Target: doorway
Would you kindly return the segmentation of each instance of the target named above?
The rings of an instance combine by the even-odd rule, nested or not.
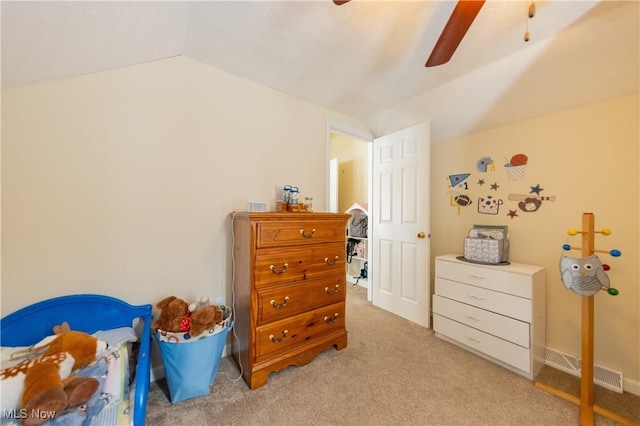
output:
[[[349,129],[342,125],[335,124],[327,129],[328,140],[327,151],[329,168],[328,175],[328,212],[347,212],[355,214],[369,216],[367,211],[371,195],[371,171],[372,135]],[[358,237],[347,240],[359,250],[352,255],[347,257],[347,285],[356,285],[366,288],[368,300],[372,301],[371,287],[368,278],[368,242],[366,237]]]

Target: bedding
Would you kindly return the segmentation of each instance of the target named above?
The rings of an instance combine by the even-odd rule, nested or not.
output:
[[[77,370],[73,374],[97,378],[99,387],[87,403],[76,408],[65,411],[48,420],[45,424],[59,426],[83,426],[144,425],[150,372],[150,341],[151,305],[133,306],[113,297],[98,295],[71,295],[47,300],[24,308],[3,318],[0,323],[0,368],[5,368],[36,355],[26,350],[47,338],[54,326],[66,321],[72,329],[86,332],[108,343],[108,350],[87,367]],[[0,419],[3,426],[18,424],[23,412],[3,408]],[[30,326],[27,330],[21,327],[27,320]],[[140,339],[133,326],[141,328]]]

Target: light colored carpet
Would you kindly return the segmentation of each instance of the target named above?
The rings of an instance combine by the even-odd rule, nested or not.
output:
[[[149,395],[147,419],[149,425],[344,425],[580,425],[579,407],[538,388],[529,380],[435,337],[433,332],[380,309],[366,301],[366,290],[357,286],[349,286],[346,319],[349,346],[339,352],[334,349],[323,352],[311,363],[302,367],[293,366],[271,375],[266,386],[251,391],[242,380],[230,381],[240,375],[231,357],[223,358],[211,395],[192,399],[172,405],[167,395],[166,380],[160,380],[152,384]],[[622,395],[597,387],[595,404],[640,423],[640,397],[626,393]],[[544,367],[541,381],[570,392],[577,379],[551,368]],[[596,425],[614,425],[614,421],[595,415]]]

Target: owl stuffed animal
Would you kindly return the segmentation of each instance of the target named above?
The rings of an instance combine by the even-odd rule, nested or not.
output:
[[[596,294],[600,289],[609,289],[610,285],[609,279],[599,258],[595,255],[591,255],[583,258],[573,258],[566,256],[562,256],[559,263],[562,282],[566,288],[571,290],[580,295],[589,296]]]
[[[88,365],[107,349],[107,343],[85,333],[70,330],[68,324],[54,328],[56,335],[45,339],[27,351],[36,353],[43,351],[39,357],[25,360],[11,367],[0,370],[0,383],[2,387],[2,408],[6,410],[20,410],[22,424],[28,426],[40,424],[50,420],[64,410],[87,402],[100,385],[97,379],[88,377],[71,376],[71,372]],[[41,414],[49,413],[46,417]]]

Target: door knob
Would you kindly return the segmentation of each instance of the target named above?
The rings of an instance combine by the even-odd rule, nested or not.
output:
[[[421,233],[420,231],[417,235],[417,237],[420,239],[424,239],[425,237],[425,233],[421,231]]]

